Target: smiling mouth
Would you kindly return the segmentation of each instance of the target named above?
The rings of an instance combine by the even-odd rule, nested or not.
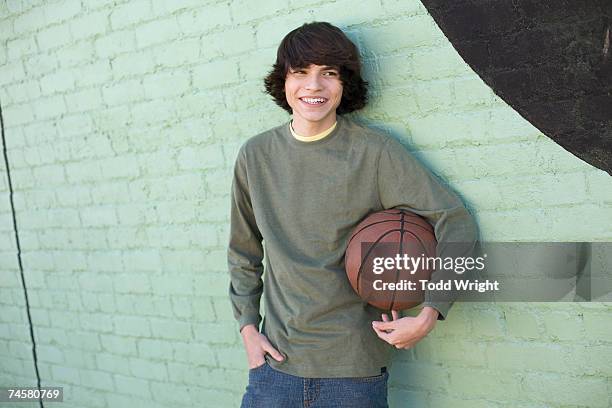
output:
[[[301,101],[309,105],[315,106],[324,104],[327,100],[326,98],[307,98],[303,97],[305,98],[299,98]]]

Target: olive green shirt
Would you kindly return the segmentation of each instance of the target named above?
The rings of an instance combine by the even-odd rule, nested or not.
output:
[[[305,143],[291,136],[289,122],[260,134],[246,141],[240,149],[236,160],[231,195],[231,221],[228,262],[231,279],[229,291],[234,314],[241,328],[248,324],[260,325],[260,297],[264,296],[265,316],[261,330],[285,357],[282,363],[266,356],[271,367],[286,373],[303,377],[358,377],[379,375],[381,367],[388,365],[392,346],[378,338],[371,325],[372,320],[380,320],[381,310],[367,304],[352,289],[344,269],[344,254],[350,234],[356,225],[370,213],[394,207],[406,208],[426,218],[433,225],[438,242],[475,242],[477,233],[474,221],[457,196],[446,188],[412,156],[397,140],[378,131],[362,126],[347,118],[338,115],[336,128],[323,139]],[[448,301],[438,301],[427,291],[424,304],[436,308],[444,320],[452,303]],[[431,281],[443,279],[444,270],[433,272]]]

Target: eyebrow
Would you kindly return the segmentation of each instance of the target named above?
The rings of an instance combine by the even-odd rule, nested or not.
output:
[[[337,67],[325,65],[323,67],[322,65],[322,70],[334,70],[339,71],[339,68]],[[307,67],[309,66],[301,67],[291,67],[290,65],[289,69],[294,70],[301,70],[309,68]]]

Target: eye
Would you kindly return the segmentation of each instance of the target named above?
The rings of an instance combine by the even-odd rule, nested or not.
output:
[[[334,71],[327,71],[322,75],[329,76],[337,76],[339,75],[338,72]]]

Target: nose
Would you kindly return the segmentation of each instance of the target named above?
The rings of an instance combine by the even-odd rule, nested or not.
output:
[[[320,76],[316,73],[310,73],[306,79],[305,88],[305,89],[310,90],[320,90],[321,88]]]

